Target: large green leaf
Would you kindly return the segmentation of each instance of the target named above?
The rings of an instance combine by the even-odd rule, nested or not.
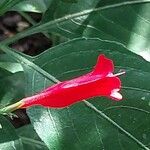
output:
[[[98,1],[100,0],[88,0],[90,1],[85,0],[79,1],[72,3],[68,3],[64,1],[54,0],[47,4],[47,12],[43,16],[41,23],[36,26],[16,35],[16,36],[6,40],[4,43],[8,44],[14,41],[29,35],[40,32],[53,32],[56,34],[62,35],[70,39],[78,37],[97,37],[102,39],[116,41],[121,43],[125,45],[129,50],[142,56],[147,60],[150,61],[149,44],[150,36],[149,32],[150,26],[150,15],[149,11],[150,7],[149,0],[107,0],[109,1],[104,0]]]
[[[3,68],[0,68],[0,79],[5,78],[7,76],[12,75],[12,73],[8,71]]]
[[[44,143],[45,142],[42,142],[40,138],[38,136],[36,132],[31,124],[27,125],[26,125],[22,127],[17,129],[17,133],[22,141],[23,145],[25,150],[48,150],[48,149]]]
[[[123,84],[121,93],[123,94],[123,99],[120,103],[106,98],[99,97],[89,100],[90,103],[85,102],[81,102],[70,107],[62,109],[48,109],[40,107],[35,107],[28,110],[28,114],[37,133],[50,149],[64,150],[71,149],[85,149],[89,150],[92,149],[97,150],[101,149],[112,150],[112,149],[119,150],[124,148],[125,150],[132,149],[149,149],[150,137],[150,131],[149,127],[150,121],[150,114],[149,110],[150,104],[150,85],[149,87],[150,79],[150,64],[142,59],[142,58],[130,52],[123,46],[115,42],[104,41],[96,39],[77,39],[48,50],[37,57],[33,58],[33,62],[28,61],[26,58],[19,57],[17,53],[10,51],[6,47],[1,47],[4,51],[13,56],[24,64],[24,69],[28,85],[27,84],[28,95],[34,94],[57,81],[50,75],[52,75],[61,80],[70,79],[90,71],[95,64],[98,55],[103,53],[114,61],[116,71],[122,69],[126,69],[126,75],[121,77]],[[51,74],[47,74],[45,71],[49,72]],[[42,67],[45,70],[41,70]]]
[[[3,73],[5,72],[1,72],[1,71],[0,69],[0,74],[2,73],[3,75],[4,76],[0,78],[0,104],[4,106],[17,101],[23,98],[24,96],[25,91],[24,74],[21,72],[19,72],[14,74],[10,74],[6,76],[7,75]]]
[[[10,73],[23,72],[23,68],[22,68],[21,64],[17,63],[13,58],[5,54],[0,54],[0,68],[3,68],[1,69],[6,70]],[[1,74],[1,70],[0,72]]]
[[[17,135],[15,131],[15,128],[11,125],[9,121],[7,121],[7,119],[0,115],[0,149],[3,150],[23,150],[22,143],[21,141]]]
[[[15,102],[24,97],[25,89],[24,91],[25,86],[24,79],[23,69],[21,65],[22,64],[17,63],[14,59],[6,54],[1,54],[0,57],[0,101],[1,105],[6,105],[10,103]]]
[[[46,11],[48,8],[51,2],[51,0],[27,0],[22,2],[21,2],[16,5],[11,9],[14,10],[21,11],[34,12],[42,12],[42,13]]]
[[[5,0],[1,0],[0,3],[0,15],[1,15],[10,10],[13,6],[17,5],[20,1],[20,0]],[[21,0],[23,3],[23,1],[24,1],[26,0]]]
[[[60,34],[69,38],[82,37],[97,37],[102,39],[109,40],[117,41],[123,44],[130,50],[142,56],[147,60],[150,61],[150,55],[149,50],[150,46],[149,42],[150,38],[149,29],[150,31],[150,12],[149,14],[150,7],[150,3],[133,5],[124,5],[127,1],[124,1],[121,6],[122,7],[117,7],[117,4],[123,1],[101,1],[93,0],[88,3],[84,1],[78,1],[78,3],[72,4],[61,3],[57,3],[55,11],[51,13],[52,8],[50,7],[43,17],[42,23],[50,21],[50,17],[53,13],[53,19],[57,19],[67,15],[73,14],[79,12],[80,15],[76,17],[70,17],[62,22],[58,22],[53,28],[48,29],[48,32],[54,32]],[[95,9],[95,11],[88,14],[82,16],[82,13],[84,13],[84,10],[89,10],[91,9]],[[109,6],[115,7],[110,9]],[[128,1],[132,3],[133,1]]]

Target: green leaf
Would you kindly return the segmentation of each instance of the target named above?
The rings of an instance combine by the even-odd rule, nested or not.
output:
[[[62,2],[69,3],[77,3],[79,1],[77,0],[61,0]]]
[[[5,68],[3,69],[10,71],[8,72],[14,73],[23,71],[23,70],[22,66],[18,63],[6,62],[0,62],[0,68]]]
[[[17,132],[19,136],[22,141],[23,145],[25,149],[36,150],[46,150],[48,149],[46,145],[41,140],[38,136],[36,132],[31,124],[27,125],[17,129]]]
[[[3,68],[0,68],[0,79],[1,79],[7,76],[11,75],[13,74]]]
[[[21,64],[15,62],[12,58],[5,54],[1,54],[0,57],[0,86],[0,106],[2,107],[11,103],[15,102],[20,99],[24,97],[24,86],[25,88],[24,79],[23,69],[21,65]],[[10,86],[5,86],[8,85]]]
[[[117,41],[123,44],[130,50],[135,53],[140,55],[147,60],[150,61],[150,55],[149,51],[150,45],[149,43],[150,37],[149,31],[150,27],[150,12],[149,14],[150,7],[150,3],[143,3],[135,5],[125,5],[125,3],[129,2],[128,4],[135,1],[125,1],[121,3],[118,7],[119,1],[114,1],[109,0],[108,2],[104,1],[99,1],[93,0],[88,3],[84,1],[79,1],[75,5],[63,4],[57,4],[57,8],[54,12],[54,18],[56,19],[79,12],[80,15],[76,17],[73,15],[63,21],[57,22],[55,26],[47,29],[48,32],[54,32],[69,38],[84,37],[97,37],[102,39],[107,40]],[[48,10],[43,17],[41,24],[45,22],[50,22],[49,16],[51,9]],[[88,14],[82,15],[83,12],[92,9],[95,11]]]
[[[60,45],[48,50],[35,58],[33,57],[33,62],[28,61],[19,57],[17,53],[5,49],[7,53],[15,56],[17,60],[23,62],[27,83],[28,96],[34,94],[57,81],[53,79],[51,75],[62,81],[73,78],[85,73],[91,70],[95,64],[98,55],[103,53],[114,61],[115,65],[115,71],[117,72],[121,69],[126,69],[126,75],[121,77],[122,83],[122,89],[123,101],[118,102],[102,97],[93,98],[87,102],[81,102],[67,108],[61,109],[48,109],[40,107],[35,107],[28,110],[28,114],[37,133],[50,149],[65,150],[70,149],[74,150],[79,149],[95,150],[104,149],[110,150],[115,149],[115,150],[124,148],[125,149],[143,149],[148,150],[150,139],[150,131],[149,127],[150,121],[150,114],[149,110],[150,104],[150,93],[149,95],[150,87],[149,85],[150,81],[150,64],[142,59],[142,58],[130,52],[119,43],[100,40],[98,39],[77,39]],[[46,75],[45,71],[51,73]],[[4,47],[0,47],[2,48],[4,51]]]
[[[1,134],[0,139],[0,149],[3,150],[23,150],[22,143],[18,136],[17,135],[15,131],[15,128],[11,125],[9,121],[7,121],[7,119],[0,115],[0,136]]]
[[[58,34],[66,37],[70,39],[80,37],[85,37],[89,38],[97,37],[106,40],[116,41],[121,43],[125,45],[127,49],[141,56],[150,62],[149,44],[150,36],[149,37],[150,19],[150,15],[149,11],[150,7],[149,0],[108,0],[110,1],[103,0],[99,1],[99,0],[91,0],[87,2],[87,0],[77,1],[77,3],[67,3],[59,0],[57,1],[53,0],[47,7],[47,11],[43,16],[41,23],[36,25],[32,28],[20,33],[13,37],[4,41],[3,43],[8,44],[14,41],[29,35],[41,32],[48,32]]]
[[[1,78],[0,79],[0,105],[1,107],[7,105],[11,103],[16,102],[24,97],[25,90],[24,75],[23,73],[19,72],[12,74],[10,74],[10,72],[6,75],[5,73],[1,71],[1,68],[0,70],[0,74],[2,74]]]
[[[2,68],[10,72],[11,73],[22,72],[23,70],[22,66],[20,65],[22,64],[17,63],[14,59],[6,54],[0,54],[0,68]]]
[[[14,102],[16,102],[24,97],[25,85],[24,80],[24,76],[23,69],[21,65],[22,64],[17,63],[12,57],[7,55],[8,54],[1,54],[0,57],[0,106],[4,106]]]
[[[21,1],[20,0],[2,0],[0,2],[0,15],[1,15],[8,11],[14,6],[20,2]],[[25,0],[21,0],[22,1],[26,1]]]
[[[51,3],[52,0],[41,0],[43,1],[39,0],[38,1],[36,0],[28,0],[21,2],[12,8],[12,10],[22,11],[31,12],[35,12],[42,13],[46,11]]]

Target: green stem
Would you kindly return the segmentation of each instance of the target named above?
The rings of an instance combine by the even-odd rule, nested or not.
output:
[[[27,21],[33,25],[36,25],[38,23],[33,19],[31,19],[33,18],[26,13],[21,11],[18,11],[19,14],[24,17]],[[41,32],[48,38],[51,38],[49,34],[45,32]]]
[[[22,101],[18,101],[20,102],[17,102],[11,105],[9,105],[5,107],[0,109],[0,114],[7,114],[13,112],[13,111],[18,109],[22,106],[23,102]]]
[[[26,137],[22,136],[19,136],[21,139],[23,143],[31,145],[39,146],[46,147],[46,145],[41,141],[40,141]]]
[[[18,11],[19,14],[24,17],[27,21],[33,25],[37,24],[35,23],[37,22],[33,19],[31,19],[33,18],[26,13],[21,11]]]

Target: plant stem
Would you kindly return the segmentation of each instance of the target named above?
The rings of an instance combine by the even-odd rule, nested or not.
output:
[[[17,102],[11,105],[9,105],[5,107],[0,109],[0,114],[5,114],[13,112],[13,111],[18,109],[24,104],[22,103],[24,102],[21,101]]]
[[[35,25],[38,23],[30,16],[26,13],[21,11],[18,11],[18,13],[26,19],[30,24]],[[45,32],[41,32],[48,38],[50,38],[50,35],[47,33]]]

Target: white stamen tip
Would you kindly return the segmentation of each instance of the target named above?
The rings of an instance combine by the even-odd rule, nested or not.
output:
[[[124,70],[123,72],[119,72],[119,73],[113,75],[114,77],[122,75],[126,73]]]

